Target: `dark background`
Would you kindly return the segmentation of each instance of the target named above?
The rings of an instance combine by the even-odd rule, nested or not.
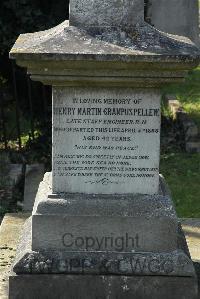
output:
[[[51,91],[50,87],[44,87],[40,82],[32,82],[27,75],[26,70],[16,66],[15,61],[9,60],[9,52],[19,35],[23,33],[39,31],[51,28],[59,24],[68,18],[69,10],[69,0],[1,0],[0,3],[0,150],[4,150],[9,151],[11,158],[14,163],[19,162],[15,155],[13,156],[13,151],[24,152],[19,156],[25,158],[28,162],[37,161],[41,161],[50,165],[51,127]]]
[[[9,66],[8,55],[9,51],[20,33],[33,32],[50,28],[62,22],[63,20],[68,19],[69,5],[69,0],[5,0],[1,0],[0,3],[0,76],[3,76],[5,78],[10,78],[10,74],[11,74]]]
[[[0,149],[16,151],[17,150],[24,151],[23,156],[28,162],[37,161],[50,165],[51,157],[50,158],[51,146],[51,87],[43,87],[41,83],[31,81],[27,75],[26,70],[17,66],[15,62],[9,59],[9,52],[19,35],[23,33],[40,31],[54,27],[69,18],[69,0],[0,0]],[[149,2],[145,0],[145,18],[148,22],[147,13]],[[13,162],[18,162],[14,157]]]

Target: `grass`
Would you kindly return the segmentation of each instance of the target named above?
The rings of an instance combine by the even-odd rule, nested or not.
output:
[[[186,82],[183,84],[167,87],[169,88],[164,89],[164,92],[168,93],[175,94],[177,99],[180,101],[185,111],[189,113],[190,117],[195,121],[199,128],[200,128],[200,67],[198,67],[198,68],[191,72],[189,74],[186,79]]]
[[[174,152],[172,150],[166,154],[161,154],[161,163],[160,170],[169,185],[176,208],[179,217],[195,217],[200,218],[200,153],[190,154],[183,152]],[[180,101],[184,109],[190,116],[198,126],[200,131],[200,67],[188,74],[185,84],[177,86],[171,86],[164,91],[167,93],[175,94],[177,99]],[[166,115],[169,116],[169,111],[163,110]]]
[[[200,153],[195,154],[181,153],[168,153],[170,154],[161,155],[161,162],[160,169],[170,187],[172,193],[172,197],[174,201],[179,218],[180,217],[187,217],[191,218],[195,217],[200,218]]]
[[[186,83],[182,89],[182,92],[179,91],[177,98],[181,103],[183,106],[184,110],[190,114],[191,118],[195,121],[199,128],[200,128],[200,68],[197,68],[197,69],[190,73],[186,80]]]

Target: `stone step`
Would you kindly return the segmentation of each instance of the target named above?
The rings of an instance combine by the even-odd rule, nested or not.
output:
[[[8,299],[8,279],[10,268],[10,266],[13,261],[15,254],[18,241],[20,236],[22,232],[22,228],[25,221],[30,215],[26,213],[20,213],[16,214],[7,214],[4,218],[2,224],[0,228],[0,247],[1,255],[0,253],[1,258],[0,265],[0,299]],[[183,229],[185,233],[191,256],[195,266],[196,270],[200,269],[200,219],[181,219]],[[196,273],[198,274],[199,283],[200,285],[200,270]]]

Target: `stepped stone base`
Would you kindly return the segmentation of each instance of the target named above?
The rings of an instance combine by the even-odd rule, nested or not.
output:
[[[100,194],[74,194],[68,193],[52,194],[51,173],[46,173],[39,187],[32,214],[31,225],[32,236],[31,247],[33,251],[53,250],[78,251],[91,251],[152,252],[156,253],[171,252],[177,250],[177,231],[178,219],[170,196],[165,183],[162,177],[160,177],[160,183],[159,194],[155,195],[125,194],[116,194],[112,195]],[[125,242],[123,248],[119,248],[120,239]],[[75,237],[79,242],[74,242]]]
[[[62,274],[107,275],[121,275],[130,276],[134,275],[147,276],[159,276],[190,277],[195,277],[195,274],[193,264],[189,254],[182,229],[179,229],[176,234],[178,239],[178,245],[175,251],[167,252],[158,252],[132,251],[128,252],[122,251],[96,251],[88,250],[84,251],[56,250],[49,249],[37,251],[32,250],[31,227],[31,217],[25,223],[22,236],[18,248],[17,253],[13,267],[13,271],[17,274],[30,274],[34,275],[39,274]]]
[[[12,273],[9,279],[9,299],[53,299],[57,298],[62,299],[126,299],[158,299],[162,298],[167,299],[197,299],[198,290],[197,285],[197,280],[192,262],[188,255],[183,233],[179,232],[179,248],[176,252],[166,253],[153,253],[149,252],[145,253],[105,252],[88,252],[46,251],[36,252],[31,250],[30,218],[25,225],[20,245],[18,249],[13,269],[16,274]]]
[[[18,237],[21,232],[23,223],[26,218],[29,217],[28,214],[7,214],[4,218],[4,220],[0,229],[0,247],[6,249],[1,249],[3,261],[4,263],[8,263],[8,265],[2,266],[0,264],[0,272],[1,276],[0,283],[0,299],[8,299],[8,284],[7,277],[9,274],[9,265],[13,260],[10,249],[11,247],[15,249],[18,241]],[[181,221],[184,231],[186,234],[187,240],[192,258],[195,262],[195,267],[200,283],[200,249],[199,251],[200,245],[199,238],[196,237],[200,227],[200,219],[182,219]],[[20,275],[16,276],[12,274],[10,280],[12,287],[12,296],[18,296],[18,298],[23,299],[25,295],[19,294],[20,290],[22,291],[21,287],[24,278],[30,281],[30,279],[33,275]],[[42,278],[41,284],[43,283],[45,288],[44,279],[47,285],[48,277],[50,275],[34,275],[33,280],[35,280],[39,277]],[[28,286],[30,289],[31,294],[31,289],[28,282],[26,280],[26,287],[23,287],[24,292],[28,293]],[[185,294],[185,298],[190,298],[190,287]],[[72,278],[76,276],[81,278],[83,275],[71,275]],[[162,280],[168,279],[168,277],[161,277],[161,281]],[[170,282],[171,281],[176,281],[176,278],[171,278]],[[56,284],[56,291],[59,287],[59,283]],[[61,294],[65,299],[67,295],[63,293],[64,294]],[[187,282],[192,280],[186,278]],[[39,295],[34,298],[41,298]],[[59,275],[60,278],[65,275]],[[90,277],[91,281],[91,275],[84,278]],[[51,287],[49,284],[47,288]],[[92,285],[89,282],[88,285]],[[43,298],[45,298],[41,292]],[[32,298],[29,295],[28,298]],[[153,277],[154,279],[158,277]],[[62,298],[61,296],[57,298]],[[21,283],[18,281],[21,280]],[[32,284],[35,285],[35,283]],[[18,286],[15,285],[18,284]],[[35,287],[38,288],[38,286]]]
[[[131,299],[181,299],[197,299],[197,287],[193,278],[187,277],[165,277],[135,276],[131,277],[123,276],[102,276],[80,275],[55,275],[57,274],[50,275],[47,274],[43,275],[24,275],[16,276],[14,275],[10,277],[10,294],[9,299],[53,299],[57,298],[62,299]]]
[[[159,195],[112,195],[52,194],[51,189],[51,174],[46,174],[38,190],[32,215],[25,223],[9,282],[9,299],[43,299],[47,298],[72,299],[118,299],[128,298],[143,299],[197,299],[197,280],[193,264],[189,254],[185,238],[179,223],[171,198],[164,180],[160,177]]]

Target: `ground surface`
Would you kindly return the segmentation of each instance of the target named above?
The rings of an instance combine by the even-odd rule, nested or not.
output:
[[[19,239],[24,222],[29,216],[29,214],[25,214],[19,213],[17,214],[8,214],[4,218],[0,228],[0,298],[3,299],[8,299],[7,292],[9,270],[12,262],[15,256],[17,244]]]

